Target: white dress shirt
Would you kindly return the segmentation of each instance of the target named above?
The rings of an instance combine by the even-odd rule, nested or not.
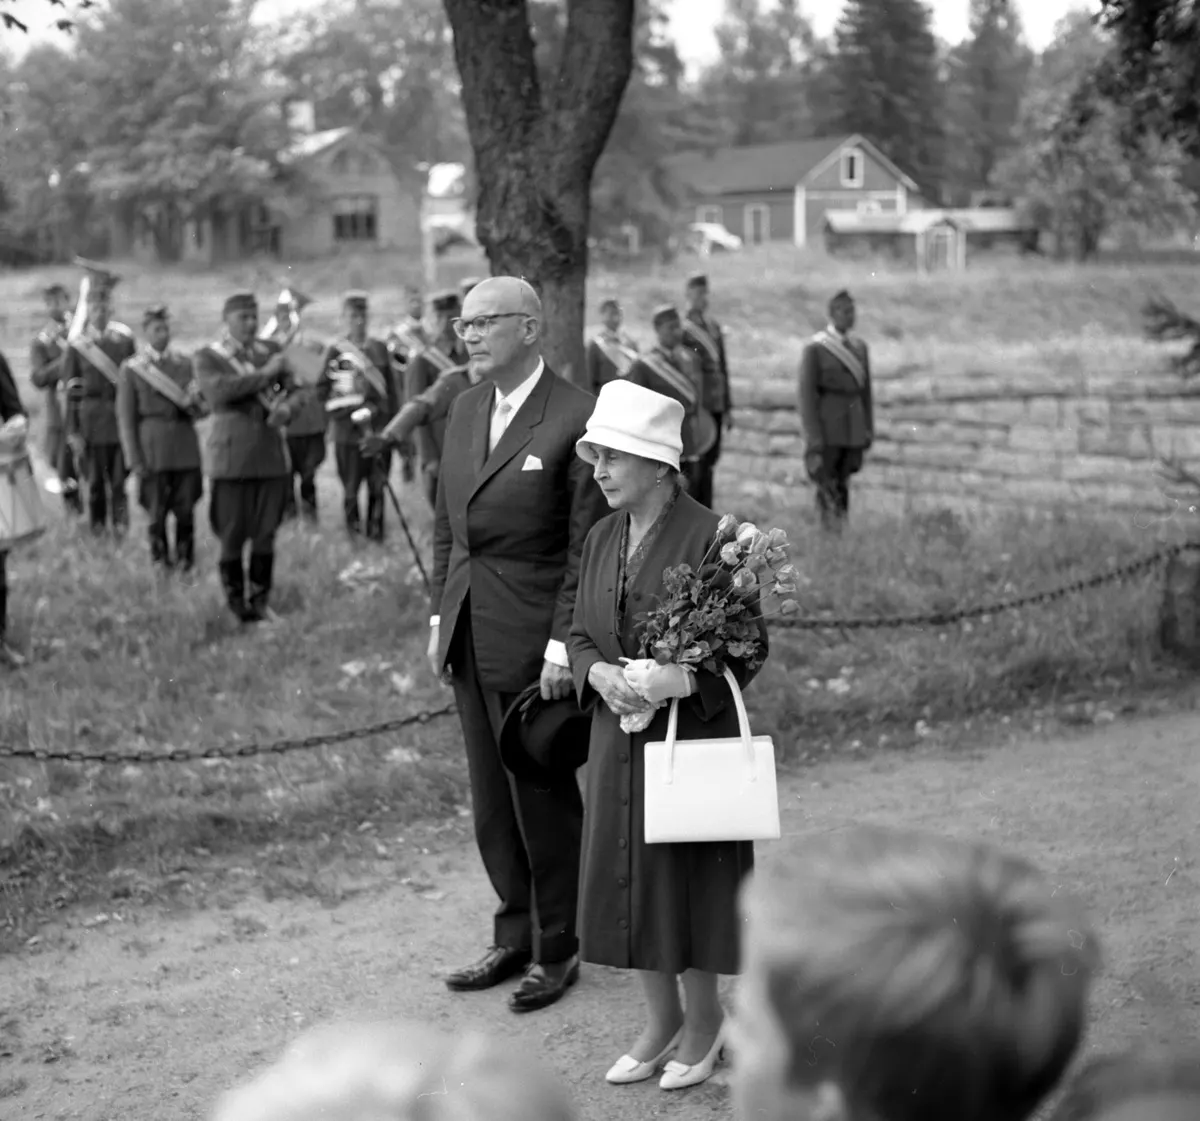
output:
[[[545,368],[544,360],[539,360],[534,372],[505,396],[496,386],[489,430],[489,455],[493,450],[512,419],[524,404],[538,383]],[[565,643],[551,638],[547,644],[544,656],[545,660],[560,667],[570,667]],[[430,627],[440,626],[440,614],[430,618]],[[505,402],[509,408],[501,410],[501,402]]]

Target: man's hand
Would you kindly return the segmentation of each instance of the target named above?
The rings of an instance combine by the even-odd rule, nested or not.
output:
[[[426,656],[433,675],[441,680],[443,676],[443,668],[439,654],[439,644],[440,626],[435,625],[430,627],[430,633]]]
[[[540,681],[541,696],[544,701],[565,699],[570,694],[573,682],[572,674],[569,668],[544,660]]]
[[[588,681],[599,694],[609,709],[618,717],[646,711],[650,706],[647,701],[628,685],[622,667],[607,663],[597,662],[588,671]]]
[[[824,476],[824,453],[819,449],[805,451],[804,460],[806,471],[810,480],[816,481]]]
[[[367,433],[360,439],[359,446],[360,453],[366,457],[377,457],[387,446],[388,442],[380,433]]]
[[[285,361],[281,353],[276,353],[270,357],[266,363],[260,368],[259,372],[270,377],[277,377],[283,374],[285,369]]]
[[[285,428],[291,417],[291,411],[285,402],[279,402],[269,410],[266,419],[267,426],[277,429]]]

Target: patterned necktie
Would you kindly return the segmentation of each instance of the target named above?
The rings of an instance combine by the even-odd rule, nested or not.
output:
[[[497,445],[507,428],[512,412],[512,407],[507,398],[501,398],[494,408],[489,435],[489,455],[493,453]]]

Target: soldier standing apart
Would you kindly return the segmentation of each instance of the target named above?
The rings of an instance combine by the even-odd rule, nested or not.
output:
[[[466,349],[455,333],[453,324],[461,306],[458,294],[452,290],[436,294],[432,300],[433,330],[430,342],[410,359],[406,368],[404,400],[413,400],[429,389],[443,372],[467,363]],[[415,435],[423,487],[430,506],[435,506],[445,425],[443,421],[424,424],[417,428]]]
[[[195,423],[206,412],[195,383],[191,358],[170,347],[170,324],[167,306],[160,304],[148,308],[143,316],[144,348],[122,365],[117,393],[117,413],[123,451],[128,468],[138,477],[142,505],[148,511],[151,560],[158,565],[190,571],[194,563],[194,510],[203,493],[201,461]],[[169,515],[174,519],[174,550],[170,547],[167,525]]]
[[[611,381],[626,377],[638,356],[637,344],[621,330],[623,315],[619,302],[611,297],[600,304],[602,327],[589,340],[586,353],[587,386],[593,394],[598,394],[602,386]]]
[[[865,452],[873,443],[873,411],[868,349],[862,340],[850,334],[856,319],[855,303],[846,290],[836,293],[829,303],[829,325],[815,335],[803,352],[799,375],[799,409],[805,441],[805,468],[816,489],[816,500],[824,528],[839,529],[848,515],[850,477],[861,469]]]
[[[684,406],[685,414],[682,430],[683,448],[681,467],[689,495],[699,501],[704,497],[711,502],[711,448],[716,438],[716,424],[703,405],[703,390],[699,365],[693,353],[682,344],[682,323],[678,310],[672,306],[663,306],[656,311],[652,319],[657,344],[638,358],[627,375],[628,381],[677,400]]]
[[[716,440],[708,455],[705,493],[692,496],[711,508],[713,472],[720,456],[723,430],[733,426],[732,405],[724,336],[720,325],[709,312],[709,288],[707,275],[697,273],[688,280],[686,290],[688,308],[683,325],[683,342],[696,356],[699,363],[703,388],[702,402],[716,423]]]
[[[363,456],[359,446],[363,433],[351,418],[357,408],[371,409],[370,431],[379,432],[399,408],[395,381],[388,376],[389,356],[384,342],[368,336],[368,298],[364,292],[350,292],[343,301],[343,334],[328,346],[318,384],[318,396],[333,419],[332,424],[337,468],[344,490],[344,509],[347,531],[356,536],[361,530],[359,492],[365,482],[367,489],[366,538],[381,542],[384,537],[384,488],[390,468],[390,452],[385,448],[373,456]]]
[[[277,344],[257,338],[258,304],[252,293],[230,295],[224,306],[224,332],[217,341],[197,351],[193,359],[201,391],[213,414],[209,435],[210,523],[220,542],[220,578],[230,608],[243,623],[261,622],[268,617],[268,600],[273,581],[274,543],[291,483],[291,466],[283,428],[290,422],[295,405],[292,376]],[[248,544],[250,552],[247,588],[244,552]]]
[[[50,467],[57,475],[57,487],[69,512],[78,516],[83,510],[74,456],[65,439],[61,370],[70,315],[70,296],[62,284],[54,283],[45,288],[43,294],[49,321],[34,337],[30,352],[31,381],[35,388],[45,391],[45,416],[44,453]]]
[[[110,517],[114,533],[122,537],[128,525],[128,505],[125,492],[126,472],[116,412],[116,395],[120,366],[137,351],[132,331],[122,323],[111,320],[111,292],[120,278],[98,267],[88,266],[89,286],[86,302],[87,320],[83,333],[68,344],[60,376],[68,389],[65,434],[87,483],[89,524],[95,534],[103,532]]]

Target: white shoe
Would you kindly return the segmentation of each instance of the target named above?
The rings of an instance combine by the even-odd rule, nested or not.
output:
[[[681,1027],[660,1053],[647,1062],[640,1062],[628,1054],[624,1055],[610,1068],[605,1077],[608,1082],[614,1084],[629,1084],[644,1081],[654,1076],[663,1062],[676,1049],[683,1034]]]
[[[725,1030],[723,1024],[709,1051],[702,1060],[691,1066],[673,1060],[666,1063],[659,1085],[662,1090],[677,1090],[701,1084],[711,1077],[718,1062],[723,1056],[725,1044]]]

